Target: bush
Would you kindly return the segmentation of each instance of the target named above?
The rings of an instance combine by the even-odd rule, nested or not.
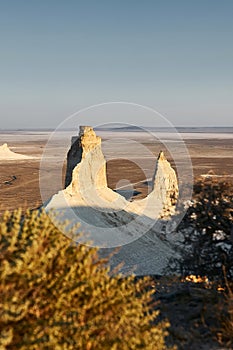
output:
[[[194,185],[193,204],[188,209],[186,214],[178,229],[184,236],[184,240],[186,249],[182,252],[183,260],[178,264],[183,275],[193,274],[197,276],[207,276],[212,280],[220,280],[224,282],[223,266],[226,272],[226,276],[231,279],[233,278],[233,185],[224,181],[217,181],[213,178],[196,181],[198,182]]]
[[[99,259],[95,248],[90,248],[84,245],[76,245],[56,228],[44,212],[27,212],[23,219],[19,210],[11,214],[6,211],[0,221],[0,345],[0,349],[83,349],[88,350],[123,349],[166,349],[165,340],[169,324],[165,322],[155,323],[158,312],[152,310],[151,300],[152,292],[148,287],[149,278],[134,282],[134,277],[123,278],[119,275],[111,277],[104,261]]]
[[[232,348],[233,344],[233,283],[226,280],[226,291],[224,294],[224,300],[220,299],[219,298],[218,307],[218,313],[217,317],[219,318],[220,323],[220,327],[217,331],[218,339],[221,344]]]

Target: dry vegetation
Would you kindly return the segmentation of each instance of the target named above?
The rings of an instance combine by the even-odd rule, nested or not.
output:
[[[228,183],[224,179],[220,181],[211,177],[197,181],[194,187],[193,202],[189,208],[184,219],[179,226],[178,230],[183,233],[184,241],[184,246],[181,251],[182,256],[182,260],[176,261],[175,267],[179,270],[185,281],[191,280],[189,276],[196,277],[191,282],[202,282],[201,288],[202,292],[198,291],[199,297],[199,305],[201,305],[199,319],[202,318],[204,323],[212,332],[212,336],[228,349],[232,349],[233,345],[233,187],[232,183]],[[192,297],[192,287],[189,287],[189,293]],[[212,299],[212,303],[208,302]]]
[[[107,350],[142,349],[160,350],[166,349],[165,340],[168,325],[167,321],[155,322],[159,312],[152,310],[152,291],[148,289],[149,278],[145,278],[136,282],[133,277],[123,278],[118,275],[111,277],[104,261],[98,258],[97,250],[83,245],[76,246],[73,242],[58,231],[44,212],[27,212],[23,218],[20,211],[16,211],[12,214],[6,211],[0,222],[0,327],[0,349],[58,349]]]
[[[119,275],[111,277],[105,261],[98,259],[98,250],[81,245],[77,246],[55,228],[44,212],[27,212],[23,218],[19,210],[13,213],[5,212],[0,222],[0,340],[0,349],[82,349],[86,350],[99,349],[146,349],[161,350],[174,345],[179,349],[218,349],[217,341],[226,349],[232,349],[233,345],[233,243],[232,239],[233,215],[233,189],[231,184],[211,178],[196,182],[194,189],[193,202],[178,229],[184,236],[183,260],[177,262],[176,267],[181,272],[182,278],[174,277],[134,279],[134,277],[123,278]],[[156,289],[149,287],[154,284]]]
[[[183,260],[178,262],[180,270],[183,276],[191,274],[198,276],[206,276],[211,280],[216,280],[224,283],[225,279],[225,273],[228,278],[233,279],[233,185],[225,181],[221,181],[211,178],[197,181],[194,186],[193,203],[188,209],[184,218],[178,228],[179,231],[183,233],[185,248],[183,252]]]
[[[217,336],[220,343],[230,347],[231,349],[233,346],[233,281],[230,281],[226,280],[226,292],[224,293],[224,297],[223,301],[222,299],[218,301],[217,310],[219,319],[221,326],[217,331]]]

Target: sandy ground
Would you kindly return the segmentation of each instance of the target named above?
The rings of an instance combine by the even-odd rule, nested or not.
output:
[[[46,132],[0,132],[0,145],[6,142],[11,150],[22,154],[37,157],[34,159],[12,161],[0,160],[0,211],[2,212],[7,209],[12,210],[18,207],[27,208],[38,208],[42,203],[39,184],[40,168],[40,159],[49,137],[50,133]],[[135,200],[145,197],[150,191],[150,183],[146,180],[151,178],[153,174],[156,158],[162,148],[175,169],[177,164],[182,167],[182,156],[177,156],[178,160],[176,164],[164,146],[160,142],[156,142],[152,139],[143,138],[143,135],[137,136],[136,140],[139,152],[134,144],[121,142],[111,144],[111,134],[105,139],[105,135],[103,135],[103,151],[107,159],[107,174],[109,186],[113,189],[120,188],[123,195],[125,190],[131,190]],[[212,171],[217,175],[226,175],[229,181],[233,181],[233,134],[215,134],[207,134],[199,138],[197,134],[188,133],[184,134],[185,144],[190,154],[194,174],[194,178]],[[56,168],[56,156],[62,148],[63,137],[61,137],[54,146],[54,159],[49,160],[47,166],[46,171],[43,172],[41,180],[46,193],[47,199],[62,188],[62,184],[55,180],[59,177],[59,169]],[[172,139],[166,143],[173,147]],[[126,131],[121,136],[127,138],[128,136]],[[145,148],[141,151],[140,150],[141,145]],[[65,158],[64,160],[64,170],[65,168]]]

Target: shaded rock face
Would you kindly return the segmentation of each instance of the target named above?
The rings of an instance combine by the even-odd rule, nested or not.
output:
[[[71,143],[71,147],[67,155],[67,165],[65,183],[65,188],[69,186],[72,180],[72,174],[74,169],[81,160],[82,158],[82,149],[80,137],[72,137]]]

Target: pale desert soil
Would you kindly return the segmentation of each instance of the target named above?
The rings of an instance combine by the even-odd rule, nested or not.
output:
[[[12,151],[23,154],[38,157],[34,159],[15,161],[0,160],[0,208],[1,212],[7,209],[12,210],[17,207],[28,208],[34,208],[39,207],[42,203],[39,186],[40,166],[40,158],[42,154],[49,134],[43,133],[34,140],[33,135],[24,134],[16,135],[0,134],[0,144],[7,142]],[[233,181],[233,138],[223,139],[220,138],[216,139],[186,139],[185,143],[190,153],[195,178],[212,170],[218,175],[226,175],[229,180]],[[148,158],[140,159],[139,163],[137,159],[122,159],[122,155],[117,159],[117,149],[111,151],[116,159],[106,158],[110,159],[107,163],[107,173],[109,186],[114,189],[123,186],[122,190],[130,188],[133,190],[134,198],[139,199],[145,197],[150,190],[150,184],[146,180],[153,175],[155,163],[155,159]],[[46,190],[46,197],[48,198],[61,189],[61,185],[58,186],[54,179],[57,175],[56,171],[56,162],[51,161],[42,176],[42,181]],[[144,146],[156,156],[162,148],[160,144],[156,144],[141,140]],[[170,157],[169,153],[165,149],[165,153],[175,168],[174,162]],[[126,180],[135,185],[124,187]],[[64,170],[65,168],[65,159],[64,161]],[[181,164],[182,166],[182,159],[180,159]]]

